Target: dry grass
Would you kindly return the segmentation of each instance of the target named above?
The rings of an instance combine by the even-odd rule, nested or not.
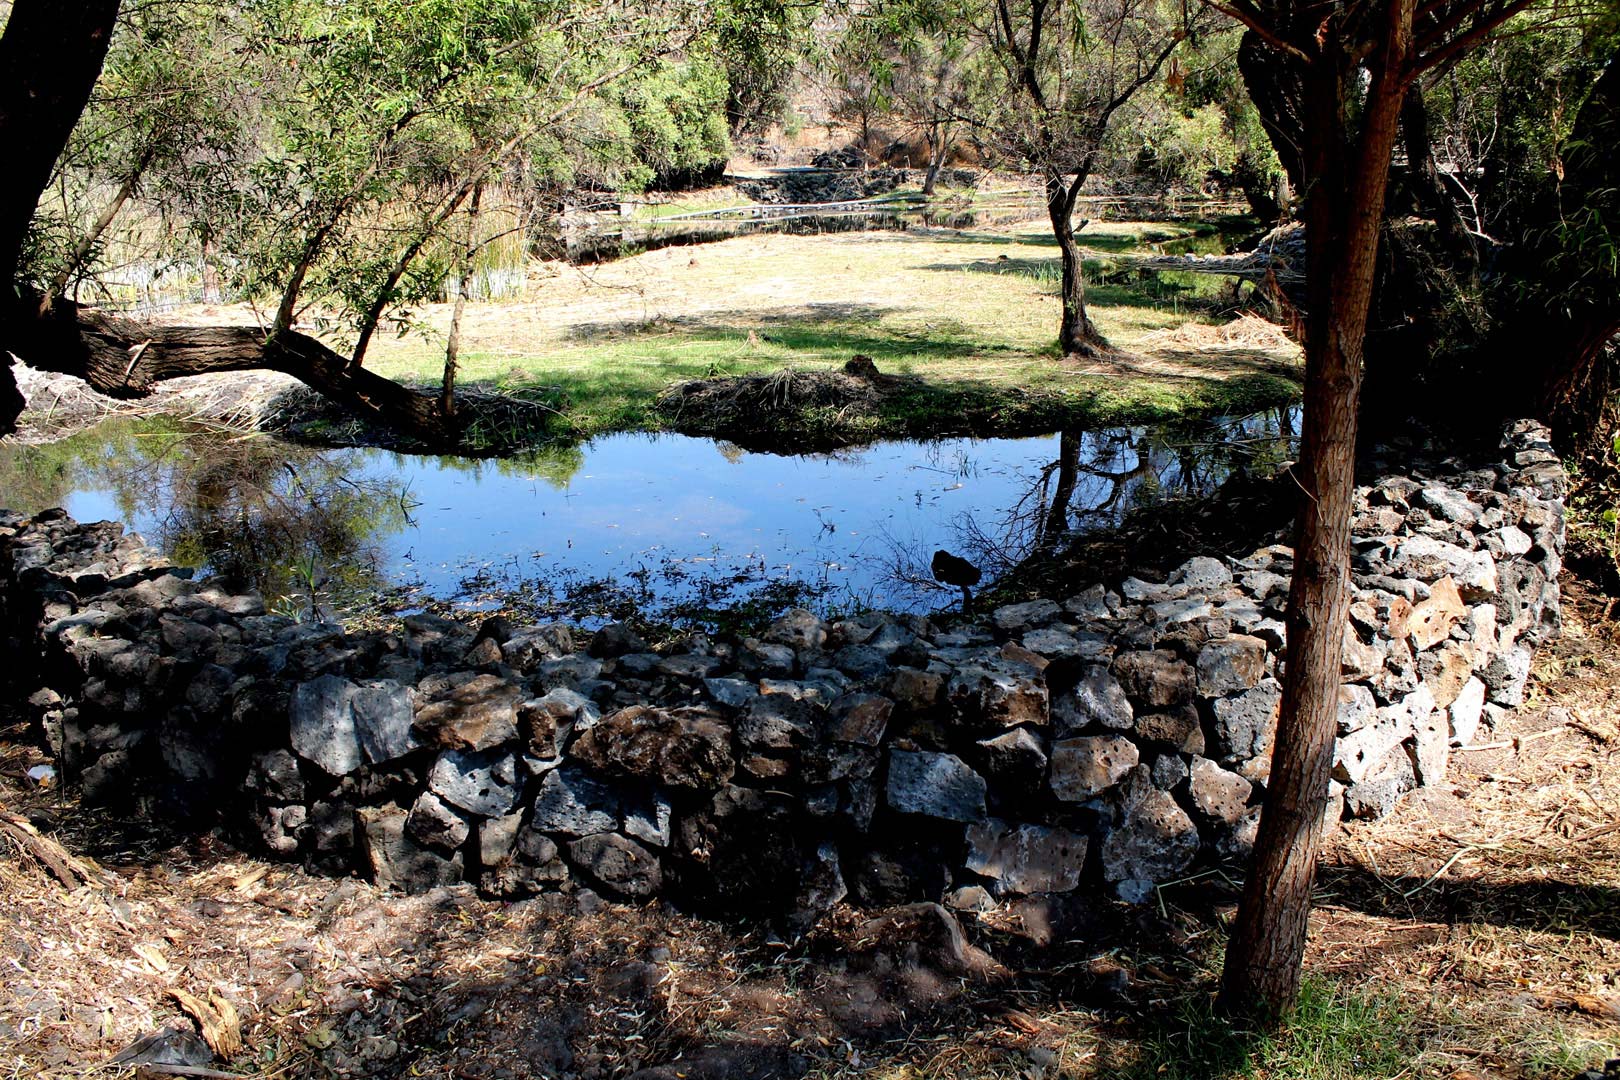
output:
[[[23,785],[23,772],[42,758],[12,731],[0,754],[4,801],[36,818],[71,851],[99,861],[113,877],[70,890],[12,849],[0,859],[0,959],[8,968],[0,1009],[0,1077],[81,1077],[143,1033],[190,1022],[172,990],[227,1000],[240,1012],[244,1049],[227,1067],[258,1076],[630,1076],[691,1080],[792,1075],[898,1080],[1062,1077],[1567,1079],[1620,1046],[1620,640],[1599,606],[1570,582],[1566,635],[1540,655],[1532,700],[1474,751],[1457,755],[1449,785],[1412,795],[1392,819],[1348,824],[1331,837],[1311,930],[1309,1007],[1282,1036],[1259,1040],[1232,1031],[1207,1013],[1233,894],[1217,874],[1166,892],[1162,912],[1085,901],[1012,904],[972,922],[971,936],[1015,974],[982,980],[899,964],[861,933],[862,915],[843,907],[809,939],[788,947],[758,929],[690,917],[665,906],[586,906],[560,898],[503,906],[460,889],[407,898],[250,859],[209,838],[164,834],[89,812]]]
[[[990,395],[1022,391],[1087,405],[1087,421],[1102,423],[1220,410],[1228,382],[1238,411],[1252,407],[1255,393],[1287,397],[1298,378],[1297,348],[1284,340],[1234,342],[1229,349],[1152,336],[1213,319],[1207,298],[1188,300],[1146,282],[1092,283],[1090,314],[1121,353],[1104,368],[1056,363],[1057,250],[1044,224],[1030,223],[974,230],[917,227],[904,232],[841,233],[817,236],[755,234],[692,247],[667,248],[595,266],[534,263],[522,298],[470,304],[462,322],[461,378],[507,388],[541,384],[564,389],[568,424],[575,435],[661,424],[652,403],[676,381],[726,375],[770,374],[789,366],[804,370],[835,370],[856,353],[871,355],[885,372],[917,375],[938,387]],[[389,377],[433,382],[440,375],[449,305],[424,305],[410,334],[378,337],[367,364]],[[1083,237],[1095,247],[1124,252],[1184,229],[1152,223],[1092,223]],[[173,316],[187,323],[252,322],[246,308],[192,307]]]

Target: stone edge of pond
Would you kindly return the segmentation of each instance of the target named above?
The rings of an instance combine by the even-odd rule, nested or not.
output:
[[[0,615],[14,656],[12,688],[85,801],[222,829],[252,850],[412,891],[465,880],[498,897],[587,888],[629,901],[667,894],[714,912],[777,916],[801,930],[847,894],[871,906],[922,900],[978,909],[1006,896],[1097,890],[1140,903],[1159,886],[1248,852],[1264,795],[1280,691],[1278,678],[1291,551],[1275,544],[1238,559],[1193,558],[1159,582],[1139,578],[1005,607],[947,631],[921,617],[874,614],[830,623],[796,610],[753,639],[689,637],[657,651],[619,624],[584,639],[563,624],[515,627],[496,617],[476,628],[429,616],[408,617],[401,633],[353,633],[264,614],[262,600],[190,580],[113,523],[78,524],[59,512],[0,516]],[[1331,813],[1366,818],[1391,812],[1404,792],[1443,781],[1449,757],[1522,700],[1534,648],[1558,629],[1565,477],[1543,427],[1523,421],[1509,428],[1496,462],[1415,467],[1357,490],[1354,602],[1347,630]]]

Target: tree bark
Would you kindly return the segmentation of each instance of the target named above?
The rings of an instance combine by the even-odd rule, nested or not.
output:
[[[0,142],[8,159],[0,172],[0,286],[0,305],[12,299],[11,283],[17,279],[22,249],[39,197],[48,184],[56,161],[89,99],[104,62],[119,8],[119,0],[81,0],[69,4],[46,0],[14,0],[0,44]]]
[[[0,169],[0,346],[4,343],[8,325],[37,316],[36,298],[18,280],[23,249],[36,206],[72,130],[89,99],[104,62],[119,8],[119,0],[84,0],[74,3],[57,3],[50,0],[14,0],[0,42],[0,145],[6,149],[6,165]],[[24,405],[8,355],[0,347],[0,434],[11,433]]]
[[[1352,89],[1360,71],[1347,42],[1330,31],[1304,77],[1305,146],[1308,296],[1303,442],[1296,478],[1304,492],[1296,525],[1295,565],[1287,612],[1288,637],[1282,701],[1265,807],[1224,970],[1221,1006],[1231,1012],[1273,1021],[1289,1012],[1297,999],[1334,747],[1343,645],[1348,624],[1350,536],[1362,351],[1371,299],[1389,170],[1407,79],[1415,0],[1389,0],[1356,142],[1346,140]]]
[[[1111,347],[1089,318],[1086,308],[1082,260],[1072,226],[1073,211],[1084,176],[1077,176],[1071,185],[1054,174],[1046,177],[1045,192],[1050,223],[1060,251],[1060,291],[1061,307],[1059,345],[1062,355],[1095,358]]]
[[[466,304],[470,297],[472,276],[479,246],[478,227],[481,205],[482,183],[473,188],[468,216],[467,235],[459,268],[460,278],[447,339],[440,395],[440,411],[447,418],[455,415],[454,389],[457,375],[462,321]]]
[[[946,157],[948,132],[947,126],[937,121],[930,126],[930,157],[922,189],[923,196],[933,196],[938,176]]]

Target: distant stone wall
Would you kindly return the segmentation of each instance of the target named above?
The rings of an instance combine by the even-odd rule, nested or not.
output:
[[[189,580],[113,524],[79,524],[54,511],[30,519],[0,514],[0,617],[10,637],[12,681],[85,799],[215,824],[271,854],[413,890],[465,879],[500,897],[585,886],[631,900],[668,892],[714,910],[782,915],[801,926],[848,893],[871,904],[943,898],[971,906],[1001,895],[1102,888],[1136,901],[1203,862],[1242,855],[1253,841],[1281,695],[1277,675],[1292,551],[1278,544],[1233,561],[1194,557],[1160,583],[1137,579],[998,609],[982,621],[944,627],[923,617],[874,614],[829,623],[798,610],[755,639],[717,640],[696,634],[656,651],[622,625],[583,635],[562,625],[512,627],[496,617],[477,629],[427,615],[407,618],[400,634],[355,634],[266,614],[260,600]],[[1495,464],[1408,469],[1357,492],[1354,598],[1346,634],[1332,813],[1386,814],[1405,791],[1443,779],[1449,753],[1522,699],[1534,647],[1556,630],[1565,479],[1541,427],[1514,425]]]

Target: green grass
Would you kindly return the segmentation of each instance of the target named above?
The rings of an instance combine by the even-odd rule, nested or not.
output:
[[[1306,978],[1297,1009],[1285,1026],[1273,1032],[1253,1032],[1216,1013],[1207,998],[1187,1005],[1133,1042],[1134,1060],[1121,1062],[1116,1075],[1123,1080],[1366,1080],[1410,1076],[1423,1044],[1423,1023],[1394,997],[1349,990],[1318,978]]]
[[[1298,395],[1292,350],[1167,348],[1153,336],[1187,323],[1216,323],[1228,281],[1195,274],[1136,274],[1097,260],[1088,265],[1090,315],[1123,356],[1101,364],[1058,362],[1056,250],[1042,221],[983,229],[831,234],[819,236],[749,235],[691,248],[668,248],[589,268],[556,267],[520,301],[473,305],[464,323],[460,382],[508,389],[556,387],[563,405],[554,434],[574,438],[627,429],[703,430],[673,421],[655,407],[657,396],[674,382],[697,378],[839,368],[854,354],[871,355],[883,372],[917,376],[925,387],[892,398],[878,412],[772,416],[771,423],[814,443],[852,442],[895,435],[1028,432],[1065,424],[1103,425],[1235,411],[1290,401]],[[420,332],[375,346],[367,365],[390,377],[430,383],[438,378],[447,311],[432,306],[421,312]],[[1197,238],[1198,225],[1092,223],[1081,236],[1095,251],[1146,251],[1146,244]]]

